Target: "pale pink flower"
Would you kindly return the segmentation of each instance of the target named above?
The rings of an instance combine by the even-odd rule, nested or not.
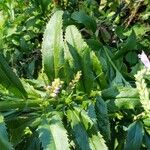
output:
[[[150,62],[148,58],[144,52],[143,50],[142,53],[137,56],[139,57],[146,68],[150,68]]]

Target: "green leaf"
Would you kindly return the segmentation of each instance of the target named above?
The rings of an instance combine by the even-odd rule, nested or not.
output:
[[[131,51],[130,53],[129,51],[125,57],[126,61],[130,63],[132,65],[136,64],[138,60],[138,58],[137,53],[133,51],[134,52]]]
[[[41,6],[43,13],[45,13],[48,7],[51,2],[51,0],[38,0]]]
[[[146,131],[144,135],[143,141],[145,145],[148,149],[149,150],[150,148],[150,136]]]
[[[65,59],[64,67],[64,71],[65,81],[68,85],[73,78],[73,72],[72,68],[69,63],[69,60],[67,59]]]
[[[12,150],[13,149],[11,143],[9,142],[8,135],[5,123],[4,124],[4,119],[2,115],[0,115],[0,147],[4,150]]]
[[[65,38],[67,42],[68,43],[78,51],[76,52],[80,55],[78,56],[82,56],[84,51],[87,49],[89,49],[88,45],[86,43],[83,39],[81,34],[77,28],[73,25],[71,25],[67,27],[66,30]]]
[[[65,49],[65,55],[66,53],[65,58],[65,62],[69,64],[65,64],[64,68],[65,70],[65,74],[66,74],[65,76],[68,82],[68,76],[70,76],[71,77],[69,81],[70,82],[73,78],[77,72],[82,70],[81,58],[78,53],[76,49],[71,45],[70,45],[68,42],[66,46],[68,47]],[[84,83],[81,79],[79,82],[80,82],[80,90],[83,91],[84,89]],[[69,70],[66,69],[68,68]]]
[[[84,51],[83,54],[82,61],[81,59],[82,65],[83,78],[85,90],[87,93],[91,93],[89,92],[93,89],[94,79],[95,81],[94,75],[92,69],[92,64],[90,56],[90,52],[88,49]]]
[[[132,27],[136,34],[138,38],[141,37],[141,38],[146,35],[146,33],[150,31],[149,27],[145,24],[136,24]]]
[[[87,149],[85,150],[90,150],[88,135],[83,125],[80,120],[79,116],[77,115],[75,111],[70,109],[70,110],[67,111],[67,117],[69,122],[70,122],[72,130],[73,130],[73,135],[74,139],[77,144],[79,148],[79,149],[83,150]]]
[[[143,124],[139,121],[137,121],[133,123],[128,127],[127,136],[125,147],[124,149],[127,150],[140,150],[142,142],[144,132],[143,129]]]
[[[91,58],[93,65],[93,70],[96,76],[97,81],[100,87],[100,89],[102,89],[106,88],[107,83],[102,69],[102,65],[100,61],[98,59],[94,52],[91,52]]]
[[[120,39],[125,39],[127,37],[123,34],[125,29],[123,26],[117,26],[115,30],[115,32]]]
[[[10,117],[12,118],[8,119],[7,124],[9,131],[9,132],[11,136],[11,142],[12,142],[14,146],[18,145],[18,143],[21,143],[24,139],[25,133],[25,129],[34,121],[34,117],[33,116],[27,117],[23,116],[19,117],[17,115],[19,114],[13,114],[15,115]]]
[[[91,29],[94,33],[96,30],[96,22],[92,17],[88,16],[85,12],[81,11],[77,12],[79,11],[76,11],[72,14],[71,18],[75,20],[77,23],[81,23],[82,24],[86,27],[88,28],[86,29]]]
[[[136,48],[136,43],[137,45],[136,39],[136,35],[134,30],[133,29],[130,35],[126,41],[125,45],[123,46],[123,50],[132,50]]]
[[[106,103],[104,101],[101,97],[97,97],[96,100],[96,104],[95,106],[97,117],[98,126],[100,130],[102,135],[103,135],[106,140],[110,140],[110,126],[108,114],[107,107]]]
[[[72,58],[73,58],[72,62],[73,60],[73,66],[72,67],[74,68],[75,72],[80,71],[82,69],[82,65],[80,61],[81,61],[81,58],[77,51],[73,46],[68,43],[67,43],[69,50],[70,53]]]
[[[97,118],[96,114],[95,110],[96,112],[94,104],[90,103],[87,109],[87,113],[90,118],[94,123],[97,127]]]
[[[114,101],[115,105],[120,109],[136,109],[134,108],[141,105],[140,100],[139,98],[131,98],[125,97],[127,98],[116,98]]]
[[[147,118],[143,119],[143,122],[145,126],[150,127],[150,116]]]
[[[102,91],[102,96],[104,99],[108,99],[121,98],[139,98],[138,90],[136,88],[128,87],[118,86],[115,86],[111,87]]]
[[[24,141],[23,141],[19,143],[18,142],[17,149],[21,150],[19,149],[24,150],[41,150],[41,144],[37,136],[37,133],[35,132],[33,133],[29,136],[26,138],[24,138]]]
[[[55,114],[51,114],[51,117],[50,115],[48,116],[43,116],[42,121],[37,130],[38,131],[40,140],[42,144],[42,146],[44,149],[45,150],[50,150],[48,149],[55,150],[69,150],[69,144],[67,134],[67,132],[62,123],[60,116],[56,113]]]
[[[123,78],[120,72],[116,71],[116,75],[111,84],[114,86],[118,86],[116,85],[120,86],[123,86],[124,84]]]
[[[74,107],[75,112],[78,117],[79,117],[81,122],[84,126],[84,127],[86,130],[88,134],[89,138],[89,142],[91,149],[100,150],[98,149],[106,150],[108,149],[105,143],[105,141],[100,133],[98,129],[95,125],[94,123],[89,117],[86,112],[78,107]]]
[[[64,60],[63,48],[63,44],[62,19],[63,12],[61,11],[56,11],[52,17],[51,18],[46,27],[46,31],[45,29],[42,45],[42,54],[43,64],[44,70],[50,81],[53,81],[55,77],[56,78],[60,76],[61,78],[62,76],[62,72]]]
[[[13,93],[17,96],[23,98],[27,98],[27,94],[22,84],[19,79],[11,69],[2,55],[1,53],[0,55],[0,84],[1,84],[8,90]]]
[[[135,50],[137,43],[136,39],[136,35],[133,29],[130,35],[126,41],[126,43],[123,43],[123,44],[122,48],[118,51],[114,57],[114,59],[118,59],[121,55],[122,56],[127,52],[133,50]]]
[[[112,60],[110,56],[110,53],[112,56],[112,54],[108,48],[104,46],[104,50],[109,63],[110,63],[110,64],[116,72],[116,76],[113,82],[111,81],[109,81],[113,83],[112,86],[114,83],[117,84],[122,85],[122,84],[126,86],[129,86],[130,88],[130,85],[125,79],[122,75],[121,73],[116,66]],[[112,77],[111,73],[110,74]]]
[[[141,105],[137,89],[136,88],[126,87],[118,86],[114,86],[116,87],[113,87],[103,90],[101,94],[103,99],[108,101],[107,102],[108,110],[111,112],[118,111],[120,109],[133,109],[138,106],[142,106]]]
[[[87,39],[86,41],[90,48],[94,51],[99,51],[101,49],[102,45],[102,43],[99,43],[101,42],[96,39]]]
[[[66,34],[65,37],[68,44],[70,48],[72,47],[78,52],[71,53],[74,54],[79,54],[71,57],[75,58],[75,56],[76,58],[77,59],[73,61],[79,61],[79,57],[81,58],[80,59],[82,70],[81,70],[83,74],[83,80],[86,93],[87,92],[91,92],[89,91],[93,88],[94,78],[94,77],[92,69],[92,64],[90,56],[90,49],[87,44],[86,44],[82,38],[81,34],[80,33],[76,27],[72,25],[70,26],[68,26],[66,30]],[[78,63],[80,62],[76,62],[76,64]],[[71,48],[70,51],[72,51]],[[80,64],[77,65],[80,66]],[[77,58],[76,56],[77,56],[78,56]]]

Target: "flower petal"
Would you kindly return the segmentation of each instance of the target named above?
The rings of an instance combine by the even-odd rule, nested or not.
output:
[[[139,57],[146,68],[150,68],[150,62],[148,58],[144,52],[143,50],[142,53],[137,56]]]

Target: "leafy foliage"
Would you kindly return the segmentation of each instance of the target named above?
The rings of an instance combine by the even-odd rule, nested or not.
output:
[[[4,0],[0,2],[0,40],[1,44],[0,49],[2,54],[0,56],[0,132],[0,148],[5,149],[28,150],[33,149],[37,150],[46,149],[51,149],[55,150],[64,149],[111,150],[150,149],[150,130],[149,88],[150,74],[149,67],[142,65],[138,59],[138,55],[143,49],[148,56],[149,48],[149,21],[150,17],[149,12],[149,0],[132,2],[132,1],[105,1],[90,0],[76,1],[57,0],[17,1]],[[147,57],[147,63],[150,63]]]

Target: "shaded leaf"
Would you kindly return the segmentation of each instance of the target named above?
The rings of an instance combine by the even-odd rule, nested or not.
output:
[[[130,53],[129,51],[125,57],[126,61],[130,63],[132,65],[137,63],[138,59],[137,53],[136,52],[132,52],[132,50]]]
[[[135,122],[131,124],[130,125],[128,128],[126,141],[125,148],[123,149],[128,150],[140,150],[140,149],[142,142],[144,132],[143,130],[143,126],[141,122],[140,121],[136,121],[138,122]]]
[[[88,135],[83,125],[80,121],[80,118],[79,117],[74,110],[68,110],[67,113],[67,117],[69,122],[70,122],[72,130],[73,130],[73,135],[74,139],[78,146],[81,150],[86,150],[84,149],[89,150],[90,150]]]
[[[5,123],[4,124],[4,119],[2,115],[0,115],[0,147],[4,150],[13,150],[11,143],[9,142],[8,135]]]
[[[96,22],[92,17],[88,16],[85,12],[81,11],[77,12],[79,11],[75,11],[72,15],[72,17],[71,15],[72,19],[74,19],[77,23],[81,23],[84,24],[85,27],[87,27],[87,29],[91,29],[94,33],[96,30]]]
[[[98,126],[100,130],[102,135],[103,135],[106,140],[110,140],[110,126],[108,114],[107,107],[106,103],[104,101],[101,97],[97,97],[96,100],[96,104],[95,106],[97,117]]]
[[[0,83],[7,89],[11,92],[15,94],[16,96],[24,98],[27,98],[27,94],[22,84],[19,79],[11,69],[4,58],[3,57],[1,53],[0,56]]]
[[[100,31],[102,38],[104,41],[105,42],[109,42],[111,38],[111,35],[110,34],[105,27],[100,27]]]
[[[96,112],[94,111],[96,111],[94,106],[95,105],[91,103],[88,107],[87,109],[87,113],[90,118],[94,123],[97,127],[97,119]]]
[[[53,116],[43,116],[42,121],[37,130],[39,134],[40,141],[42,142],[42,146],[44,149],[45,150],[50,150],[48,149],[55,150],[68,150],[69,148],[69,144],[67,136],[67,132],[64,127],[60,118],[58,114],[53,114]]]
[[[87,41],[86,41],[90,48],[94,51],[99,51],[101,49],[102,45],[102,43],[99,43],[101,42],[95,39],[87,39]]]
[[[146,131],[144,135],[143,141],[145,145],[148,149],[149,150],[150,148],[150,136]]]
[[[35,118],[31,116],[29,117],[24,117],[26,116],[19,117],[16,115],[14,116],[9,119],[8,118],[7,125],[8,123],[9,132],[11,136],[11,141],[15,147],[16,145],[24,140],[25,132],[26,127],[27,127],[31,124],[34,119]]]
[[[89,117],[86,112],[78,107],[74,107],[76,115],[78,115],[80,119],[80,120],[84,126],[84,127],[86,130],[88,134],[89,138],[89,142],[91,149],[95,149],[96,150],[101,149],[106,150],[108,149],[105,143],[105,141],[100,133],[98,129],[95,125],[94,123]]]
[[[135,49],[137,44],[136,39],[136,35],[134,31],[133,29],[130,35],[126,41],[126,43],[123,43],[123,45],[121,49],[117,52],[114,58],[114,59],[118,59],[121,55],[122,56],[127,52]]]
[[[125,29],[125,28],[121,26],[117,26],[115,30],[115,32],[120,39],[125,39],[126,37],[123,33]]]

